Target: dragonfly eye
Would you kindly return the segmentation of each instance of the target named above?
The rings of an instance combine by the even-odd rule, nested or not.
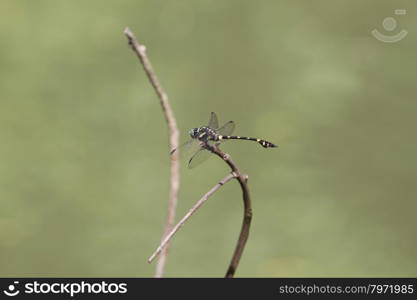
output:
[[[189,133],[191,137],[192,138],[196,138],[198,134],[198,128],[194,128],[190,130]]]

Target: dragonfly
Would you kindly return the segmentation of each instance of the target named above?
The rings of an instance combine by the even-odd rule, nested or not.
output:
[[[219,127],[218,117],[215,112],[211,112],[208,125],[194,128],[189,131],[190,139],[179,147],[174,149],[170,153],[171,155],[182,148],[181,153],[192,153],[192,155],[188,162],[188,168],[193,168],[200,164],[210,157],[211,153],[207,145],[211,146],[216,145],[225,140],[242,140],[253,141],[265,148],[273,148],[278,146],[263,139],[241,136],[235,136],[231,135],[235,128],[235,124],[234,121],[230,121]]]

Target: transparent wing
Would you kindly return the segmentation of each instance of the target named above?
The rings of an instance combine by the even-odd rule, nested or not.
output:
[[[196,152],[190,159],[188,163],[188,168],[193,168],[207,160],[207,159],[211,157],[211,152],[203,148],[202,148]]]
[[[233,121],[229,121],[216,131],[217,134],[225,136],[231,135],[235,128],[235,123]]]
[[[210,118],[209,120],[208,127],[213,129],[217,129],[219,126],[217,115],[213,112],[211,112]]]
[[[201,148],[200,143],[195,139],[191,139],[186,142],[182,144],[177,148],[173,149],[170,153],[170,155],[173,155],[174,153],[179,151],[180,153],[180,157],[182,158],[186,156],[188,156],[188,157],[192,154],[193,154]]]

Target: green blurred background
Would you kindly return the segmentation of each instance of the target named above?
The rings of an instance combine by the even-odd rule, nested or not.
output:
[[[166,125],[156,96],[122,32],[127,25],[147,47],[149,56],[170,97],[184,140],[190,127],[206,124],[210,111],[217,112],[222,122],[233,120],[237,123],[236,134],[265,138],[280,145],[278,149],[264,149],[254,143],[228,142],[223,147],[249,176],[254,214],[251,234],[236,276],[417,276],[416,128],[417,6],[416,1],[207,1],[4,1],[0,1],[0,139],[0,276],[153,276],[155,265],[145,262],[159,243],[166,214],[169,167]],[[171,249],[166,271],[167,277],[224,276],[241,225],[242,203],[239,186],[232,181],[217,192],[176,236]],[[183,162],[178,219],[229,170],[224,163],[214,157],[208,162],[190,171]],[[410,31],[406,38],[396,43],[382,43],[370,34],[374,28],[387,35],[396,35],[403,29]],[[382,20],[393,16],[399,25],[391,32],[383,29]],[[407,9],[407,15],[395,16],[394,9]]]

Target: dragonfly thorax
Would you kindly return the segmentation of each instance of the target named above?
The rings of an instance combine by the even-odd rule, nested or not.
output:
[[[218,141],[218,136],[214,130],[208,127],[202,126],[204,127],[195,128],[191,129],[189,133],[191,137],[191,138],[206,142],[210,140]]]

